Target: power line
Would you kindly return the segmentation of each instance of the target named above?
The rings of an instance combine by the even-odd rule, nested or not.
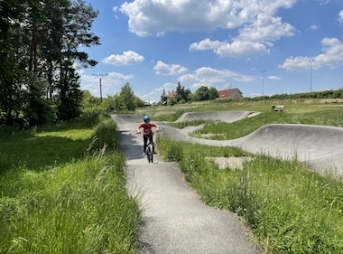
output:
[[[99,83],[100,91],[100,101],[102,104],[102,87],[101,78],[99,78],[99,81],[100,85]],[[104,76],[108,76],[108,74],[106,73],[99,73],[97,74],[93,73],[92,76],[100,76],[100,77]]]

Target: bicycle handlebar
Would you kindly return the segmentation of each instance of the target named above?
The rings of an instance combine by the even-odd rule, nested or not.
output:
[[[161,132],[161,130],[155,130],[157,131],[153,131],[153,133],[157,132]],[[138,132],[135,133],[137,134],[141,134],[143,132],[140,131]]]

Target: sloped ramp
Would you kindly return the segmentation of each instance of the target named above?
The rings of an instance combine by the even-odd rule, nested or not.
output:
[[[240,147],[245,150],[257,154],[263,154],[268,155],[286,160],[297,159],[308,164],[310,168],[323,175],[329,173],[339,177],[343,177],[343,128],[323,126],[280,124],[275,124],[271,125],[267,125],[260,128],[251,134],[239,140],[235,145]]]
[[[180,141],[186,141],[199,143],[204,145],[221,146],[234,146],[255,154],[261,154],[286,160],[296,159],[307,164],[313,170],[323,175],[328,173],[339,178],[343,177],[343,128],[335,127],[292,124],[273,124],[263,126],[246,137],[230,140],[220,141],[190,137],[184,131],[176,129],[164,123],[163,127],[165,135],[172,139]]]
[[[183,122],[201,120],[207,120],[220,121],[229,123],[237,121],[245,118],[251,114],[253,112],[249,111],[220,111],[218,112],[189,112],[185,113],[178,119],[174,122]]]

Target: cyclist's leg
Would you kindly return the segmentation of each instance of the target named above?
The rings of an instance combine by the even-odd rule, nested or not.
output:
[[[143,136],[143,143],[144,141],[143,150],[144,154],[146,151],[147,144],[148,138],[149,137]]]
[[[149,137],[151,144],[152,142],[153,152],[153,153],[157,153],[155,152],[155,148],[153,140],[153,136],[151,136]]]

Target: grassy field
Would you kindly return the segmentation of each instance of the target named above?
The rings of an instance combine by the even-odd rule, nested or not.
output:
[[[136,199],[128,196],[123,171],[125,160],[120,150],[115,124],[105,116],[90,113],[75,121],[23,131],[17,131],[13,129],[0,129],[0,253],[134,253],[137,246],[137,234],[141,219],[141,212],[138,207]],[[162,156],[167,161],[177,161],[190,184],[200,195],[204,202],[219,209],[228,209],[238,214],[250,229],[255,241],[263,247],[266,253],[343,253],[343,214],[343,184],[329,177],[322,177],[308,170],[303,164],[296,161],[284,161],[261,156],[255,156],[239,149],[228,147],[205,147],[190,143],[175,142],[161,137],[157,142]],[[261,126],[270,123],[295,123],[343,126],[342,104],[334,101],[306,101],[212,102],[200,102],[170,107],[155,107],[139,109],[135,112],[141,115],[150,113],[153,121],[176,121],[184,112],[215,111],[239,111],[243,110],[261,112],[258,116],[230,124],[222,123],[206,122],[204,129],[191,134],[197,136],[204,134],[216,134],[217,139],[229,139],[247,135]],[[230,157],[251,156],[253,160],[245,163],[243,171],[229,170],[219,170],[217,165],[205,159],[206,156],[216,157]],[[271,112],[271,104],[285,104],[285,113]],[[188,124],[197,125],[204,121],[174,125],[180,128]]]
[[[186,179],[206,204],[222,209],[227,209],[239,215],[252,232],[253,238],[267,253],[343,253],[343,212],[343,183],[328,176],[321,176],[311,171],[303,164],[297,161],[284,161],[264,156],[255,156],[233,148],[225,147],[211,147],[185,142],[176,142],[161,136],[157,141],[160,153],[166,161],[177,161],[185,175]],[[215,136],[219,139],[229,139],[245,136],[263,125],[271,123],[296,123],[316,125],[338,126],[342,128],[343,118],[342,105],[334,102],[320,101],[307,101],[283,103],[266,101],[255,103],[233,103],[225,105],[199,104],[197,108],[192,104],[192,111],[213,111],[226,110],[237,111],[244,110],[261,112],[260,115],[230,124],[209,122],[205,124],[205,128],[192,135],[199,136],[205,133],[222,134]],[[218,166],[204,158],[209,157],[235,157],[237,156],[249,156],[254,159],[244,164],[242,172],[230,169],[224,170],[219,170]],[[183,113],[187,111],[187,105],[183,105],[159,110],[149,109],[148,113],[158,120],[168,119],[174,121]],[[285,112],[279,113],[270,111],[271,104],[285,104]],[[175,125],[181,128],[187,124],[183,123]],[[200,122],[187,123],[195,126]]]
[[[0,135],[0,229],[0,253],[123,253],[135,253],[137,241],[137,230],[139,226],[141,213],[135,199],[128,197],[125,185],[125,178],[123,172],[125,160],[119,149],[119,141],[117,136],[115,123],[105,117],[93,114],[87,114],[77,121],[25,131],[3,130]]]

